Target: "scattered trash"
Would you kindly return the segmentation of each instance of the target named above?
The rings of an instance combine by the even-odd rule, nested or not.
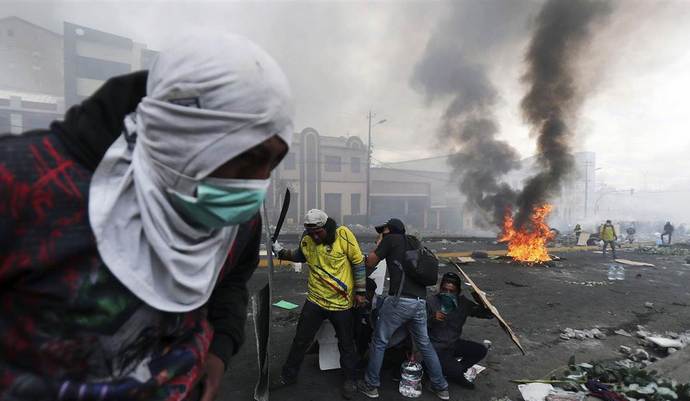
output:
[[[620,330],[615,330],[614,333],[620,335],[628,337],[632,337],[632,334],[622,329],[618,329]]]
[[[583,392],[569,392],[558,389],[554,389],[546,396],[545,401],[582,401],[586,399],[587,394]]]
[[[292,310],[297,308],[300,306],[299,305],[283,300],[281,300],[277,302],[272,305],[287,310]]]
[[[467,370],[464,374],[465,378],[470,382],[474,382],[477,376],[487,368],[477,364],[475,364]]]
[[[598,398],[602,399],[606,401],[627,401],[627,398],[611,390],[612,386],[607,385],[602,383],[597,380],[588,380],[585,385],[588,390],[590,390],[590,394]]]
[[[518,385],[518,389],[523,397],[524,401],[544,401],[545,399],[554,388],[551,384],[539,383],[530,383],[528,384],[522,384]]]
[[[639,361],[645,361],[650,359],[650,356],[648,352],[640,348],[636,348],[634,353],[633,356],[635,358]]]
[[[631,355],[632,353],[632,348],[627,346],[622,345],[619,347],[619,351],[624,354],[627,355]]]
[[[466,264],[474,262],[476,262],[476,260],[471,257],[460,256],[460,257],[455,258],[457,259],[459,264]]]
[[[602,339],[606,338],[606,334],[597,328],[589,330],[577,330],[570,328],[565,328],[560,335],[560,338],[564,340],[579,339],[581,340],[586,339]]]
[[[623,266],[619,266],[615,264],[610,264],[608,268],[608,279],[609,281],[620,280],[624,280],[625,278],[625,270]]]
[[[654,306],[655,305],[651,302],[645,302],[644,306],[647,308],[648,308],[652,309]]]
[[[651,246],[645,246],[635,249],[636,253],[642,254],[653,255],[684,256],[690,255],[690,249],[684,248],[686,247],[674,246],[657,247]]]
[[[661,337],[649,336],[646,340],[661,348],[682,348],[686,345],[681,340]]]
[[[575,358],[571,357],[568,363],[568,370],[562,373],[562,376],[553,376],[547,381],[557,386],[559,391],[578,393],[582,391],[582,385],[585,384],[591,395],[603,400],[614,401],[647,401],[686,400],[690,399],[690,385],[676,382],[658,376],[657,371],[648,371],[643,368],[647,363],[633,361],[629,359],[622,361],[610,361],[592,362],[588,364],[575,364]],[[549,401],[562,400],[570,400],[575,398],[544,398]],[[539,380],[544,383],[548,380]]]
[[[600,281],[584,281],[580,282],[572,281],[568,281],[565,283],[576,285],[581,285],[589,287],[602,286],[608,285],[609,283],[608,282]]]
[[[642,266],[655,267],[655,265],[650,263],[643,262],[639,262],[626,259],[615,259],[616,262],[619,263],[632,266]]]
[[[487,350],[491,348],[492,346],[492,342],[489,340],[485,339],[484,341],[483,339],[483,344],[487,349]]]

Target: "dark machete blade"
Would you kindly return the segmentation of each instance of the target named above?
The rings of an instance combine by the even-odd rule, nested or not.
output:
[[[271,239],[272,242],[276,242],[286,216],[287,212],[289,208],[290,200],[290,191],[286,187],[286,190],[279,218],[277,222],[275,230]]]

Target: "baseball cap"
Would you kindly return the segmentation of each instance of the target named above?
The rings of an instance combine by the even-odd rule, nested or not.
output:
[[[386,223],[376,226],[375,225],[375,229],[378,233],[382,233],[384,228],[387,226],[392,233],[405,234],[405,228],[404,223],[400,220],[396,218],[390,218]]]
[[[306,213],[304,221],[304,226],[319,227],[323,227],[326,223],[328,218],[327,214],[323,211],[318,209],[311,209]]]

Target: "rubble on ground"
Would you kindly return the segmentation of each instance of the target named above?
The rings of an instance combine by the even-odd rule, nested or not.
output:
[[[602,339],[606,338],[606,334],[597,328],[592,329],[588,330],[578,330],[570,328],[565,328],[560,335],[560,338],[564,340],[579,339],[579,340],[590,339]]]
[[[604,281],[580,281],[582,282],[574,281],[566,281],[566,283],[574,285],[582,285],[588,287],[602,286],[609,285],[609,283]]]
[[[595,395],[601,391],[612,397],[604,399],[626,399],[630,401],[655,401],[678,400],[690,400],[690,383],[681,383],[661,377],[654,371],[648,371],[644,369],[645,365],[628,359],[621,361],[604,361],[576,364],[572,355],[565,371],[560,375],[555,375],[547,380],[535,380],[531,383],[550,383],[554,384],[547,395],[539,400],[552,401],[583,401],[587,393]],[[522,383],[529,382],[524,380],[513,381]]]
[[[636,253],[648,255],[657,255],[680,256],[686,256],[690,255],[690,248],[686,244],[680,243],[682,244],[673,244],[669,246],[641,246],[635,249]]]

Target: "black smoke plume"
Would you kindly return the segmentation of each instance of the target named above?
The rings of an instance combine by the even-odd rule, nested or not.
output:
[[[519,227],[524,224],[534,207],[544,203],[559,190],[563,179],[573,168],[573,157],[570,143],[573,133],[571,124],[585,97],[578,85],[576,72],[574,67],[578,57],[589,43],[595,23],[610,13],[611,5],[608,1],[594,0],[548,0],[543,6],[536,19],[536,28],[532,37],[526,55],[527,71],[522,80],[530,85],[528,92],[522,100],[521,107],[525,119],[532,127],[537,137],[538,153],[537,158],[541,171],[529,180],[517,198],[518,213],[515,224]]]
[[[515,36],[522,27],[523,17],[528,8],[526,2],[508,2],[497,0],[453,2],[448,16],[441,21],[427,44],[423,58],[416,65],[411,81],[412,86],[426,94],[427,100],[450,99],[439,129],[439,135],[442,145],[455,153],[448,159],[461,191],[467,198],[467,206],[483,218],[479,223],[490,224],[499,224],[503,219],[504,210],[515,203],[516,193],[500,179],[503,175],[519,166],[519,155],[507,142],[496,139],[499,129],[493,110],[499,98],[497,92],[487,76],[486,64],[491,61],[492,50]]]

